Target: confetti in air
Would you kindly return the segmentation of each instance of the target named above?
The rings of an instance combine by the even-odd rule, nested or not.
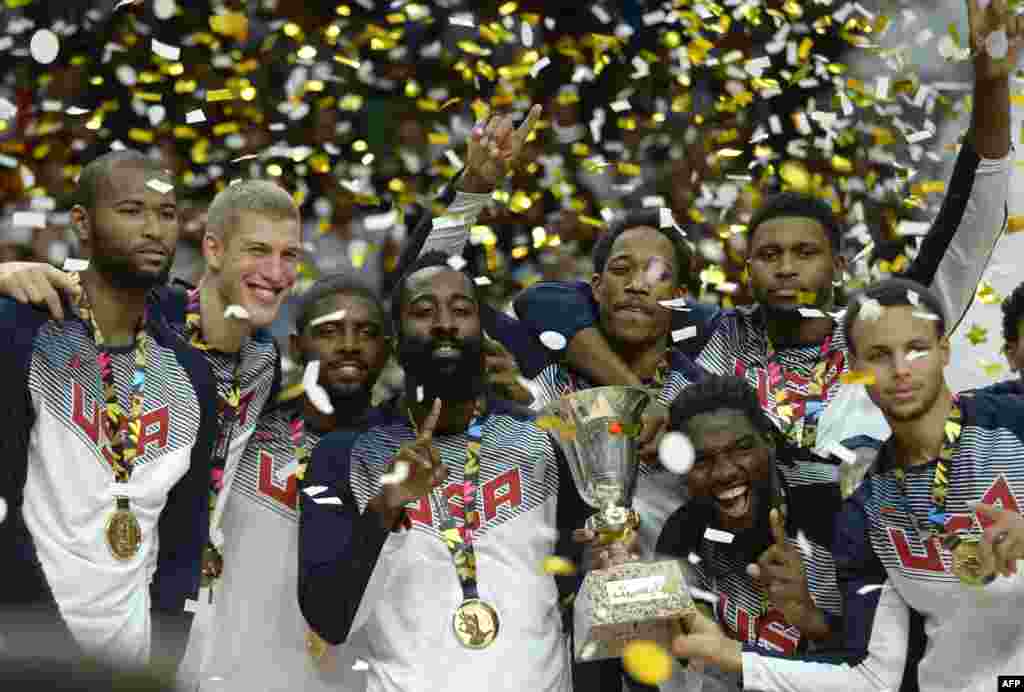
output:
[[[669,679],[672,673],[672,659],[664,649],[653,641],[639,640],[628,643],[623,650],[622,660],[625,671],[640,683],[648,685],[659,685]]]
[[[555,351],[560,351],[566,348],[567,341],[564,335],[554,331],[545,331],[540,334],[539,339],[544,346],[550,350]]]
[[[659,461],[667,470],[680,475],[687,475],[692,467],[695,456],[695,451],[689,438],[681,432],[671,431],[664,434],[658,446]]]
[[[174,186],[159,179],[151,179],[147,181],[146,186],[161,194],[166,194],[174,190]]]
[[[409,478],[411,469],[410,464],[404,461],[398,461],[390,472],[381,475],[380,479],[381,485],[399,485],[405,482]]]
[[[247,321],[251,319],[251,317],[247,310],[242,305],[229,305],[225,310],[223,315],[225,319],[236,319],[242,321]]]
[[[69,258],[64,261],[62,268],[64,272],[81,272],[87,270],[90,264],[88,260],[76,258]]]
[[[5,498],[0,497],[0,523],[3,523],[6,518],[8,510],[8,504]]]
[[[722,530],[711,528],[707,528],[704,533],[704,538],[714,542],[726,544],[731,544],[734,539],[734,534]]]
[[[309,326],[310,328],[314,328],[323,324],[338,322],[343,321],[346,315],[346,310],[339,310],[321,316],[310,321]]]
[[[803,531],[799,529],[797,536],[797,541],[798,547],[806,561],[809,560],[813,557],[813,549],[809,540]]]
[[[562,576],[570,576],[576,574],[576,567],[574,563],[568,559],[557,556],[550,556],[545,558],[542,564],[541,570],[543,574]]]
[[[877,299],[871,298],[865,298],[861,300],[860,310],[857,317],[868,322],[881,320],[883,308]]]
[[[330,415],[334,413],[333,406],[327,393],[319,383],[320,365],[320,360],[315,360],[308,363],[305,368],[302,380],[303,388],[306,396],[317,410],[326,415]]]

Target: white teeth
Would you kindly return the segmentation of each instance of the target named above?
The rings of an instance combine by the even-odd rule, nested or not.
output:
[[[741,486],[722,492],[717,495],[717,499],[724,501],[732,500],[737,498],[744,494],[747,490],[747,486]]]

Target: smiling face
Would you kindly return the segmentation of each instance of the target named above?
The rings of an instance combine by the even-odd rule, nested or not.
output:
[[[920,309],[907,305],[882,307],[882,314],[877,320],[857,319],[852,327],[853,365],[856,370],[874,373],[875,383],[866,387],[871,399],[891,421],[902,422],[916,420],[929,411],[937,402],[944,388],[943,370],[949,362],[949,344],[946,338],[940,338],[935,321],[914,316],[921,313]]]
[[[281,305],[296,281],[298,264],[301,256],[301,239],[299,222],[296,217],[271,215],[249,211],[241,211],[234,220],[234,227],[222,235],[207,233],[204,240],[208,268],[215,277],[225,306],[240,305],[249,313],[251,325],[256,328],[265,327],[273,322]]]
[[[310,320],[301,334],[292,337],[293,350],[304,364],[320,360],[319,384],[334,397],[343,398],[370,392],[388,361],[390,342],[385,334],[384,313],[366,297],[341,293],[325,296],[313,307]]]
[[[686,294],[678,285],[680,268],[676,266],[674,245],[664,234],[653,228],[641,226],[627,230],[617,237],[611,248],[603,271],[592,278],[593,293],[599,306],[601,329],[614,342],[630,345],[648,344],[666,336],[671,328],[671,311],[659,305],[659,301],[671,300]]]
[[[804,305],[828,309],[832,307],[832,282],[835,276],[841,276],[845,265],[845,259],[833,249],[825,229],[818,220],[802,217],[776,217],[762,223],[755,230],[751,239],[748,264],[752,292],[757,302],[763,305],[785,309],[794,309]],[[813,294],[814,302],[800,302],[801,294]]]
[[[687,478],[689,493],[694,499],[703,498],[711,502],[716,511],[719,525],[727,531],[738,533],[754,526],[760,504],[765,501],[763,488],[770,487],[771,461],[773,451],[764,435],[758,431],[745,412],[733,409],[720,409],[694,416],[686,422],[685,431],[694,446],[695,460]]]
[[[98,190],[94,208],[90,215],[79,205],[72,210],[72,218],[82,230],[83,244],[88,246],[91,265],[115,285],[128,289],[144,289],[166,283],[180,232],[178,209],[173,190],[163,195],[146,184],[155,179],[167,184],[172,183],[169,175],[150,172],[134,163],[114,163]]]
[[[446,400],[473,395],[483,375],[483,346],[479,307],[472,282],[465,274],[447,267],[431,266],[416,271],[405,280],[400,311],[400,334],[398,346],[399,361],[409,376],[425,387],[427,396],[438,396]]]

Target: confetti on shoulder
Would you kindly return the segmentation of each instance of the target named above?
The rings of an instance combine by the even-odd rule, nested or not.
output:
[[[250,315],[245,308],[239,305],[229,305],[224,312],[224,319],[236,319],[245,321],[250,319]]]
[[[735,538],[733,533],[712,528],[707,528],[704,534],[704,538],[711,541],[726,544],[731,544]]]
[[[542,564],[542,572],[547,575],[568,576],[576,574],[576,567],[573,562],[565,558],[558,556],[550,556],[545,558]]]
[[[873,372],[865,371],[850,371],[840,376],[840,383],[848,385],[874,385],[876,380]]]
[[[89,261],[84,259],[74,258],[67,258],[63,264],[63,271],[68,272],[78,272],[85,271],[89,266]]]

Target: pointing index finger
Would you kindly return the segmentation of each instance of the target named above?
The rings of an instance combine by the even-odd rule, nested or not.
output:
[[[770,513],[769,517],[773,538],[776,544],[782,546],[786,545],[784,518],[782,514],[778,508],[773,508]]]

